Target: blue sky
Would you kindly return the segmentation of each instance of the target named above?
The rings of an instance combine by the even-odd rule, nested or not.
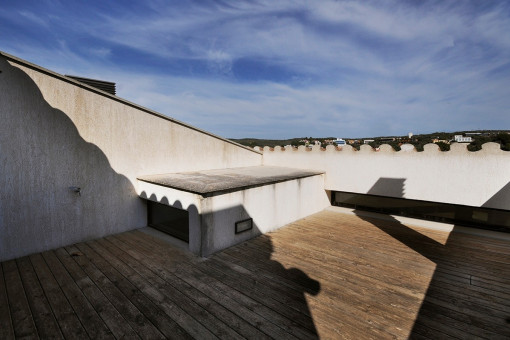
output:
[[[119,96],[177,119],[225,137],[284,138],[306,136],[360,137],[480,129],[510,129],[510,1],[250,1],[99,1],[3,0],[0,10],[0,50],[60,73],[116,81]]]

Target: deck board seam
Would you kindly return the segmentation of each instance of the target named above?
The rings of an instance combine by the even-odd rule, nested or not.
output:
[[[203,327],[209,330],[210,331],[204,324],[203,326],[203,322],[187,312],[178,306],[178,304],[170,297],[165,294],[165,296],[173,302],[177,307],[181,309],[182,313],[189,316],[190,318],[194,320]],[[115,244],[110,241],[109,238],[102,239],[108,242],[109,243],[119,251],[123,253],[128,257],[132,259],[130,261],[139,262],[138,260],[134,258],[128,253],[124,250],[120,248]],[[133,270],[137,272],[140,277],[143,278],[146,282],[157,290],[159,290],[158,286],[154,284],[151,280],[134,268]],[[126,260],[122,259],[120,260],[129,266],[130,265],[124,261]],[[140,264],[141,266],[145,266],[141,263]]]
[[[144,247],[143,249],[139,248],[141,247],[143,242],[137,242],[136,244],[132,243],[131,244],[132,246],[136,246],[144,252],[145,256],[150,257],[150,253],[152,252],[156,252],[158,250],[154,247],[149,249],[149,248]],[[207,297],[212,301],[231,313],[235,314],[235,311],[234,311],[223,305],[217,301],[209,297],[204,293],[198,289],[198,292],[203,295]],[[184,285],[189,285],[192,287],[194,286],[185,280],[177,275],[176,274],[176,279],[182,281]],[[239,319],[243,322],[248,323],[245,319],[241,318]],[[160,277],[164,280],[168,282],[166,278],[165,278],[160,275]],[[168,273],[171,275],[175,275],[175,273]],[[187,294],[185,293],[183,292],[183,294]]]
[[[156,251],[156,249],[152,248],[148,249],[150,248],[145,248],[144,252],[145,250],[146,254],[148,251]],[[191,265],[193,268],[197,268],[198,271],[199,269],[194,265],[193,264]],[[141,246],[141,243],[136,244],[139,246]],[[187,269],[183,269],[187,271],[189,269],[185,268]],[[221,283],[223,282],[219,281],[217,282],[221,282]],[[244,295],[246,294],[240,293]],[[220,292],[221,294],[221,291],[217,291]],[[248,298],[250,297],[248,296],[247,296]],[[204,275],[206,275],[205,273]],[[225,308],[227,308],[226,306]],[[278,326],[277,324],[276,326]]]
[[[123,312],[118,308],[117,304],[111,299],[109,294],[108,294],[97,284],[96,280],[91,277],[88,274],[73,257],[66,248],[69,248],[64,246],[64,250],[69,257],[69,261],[73,261],[76,266],[82,270],[85,275],[98,292],[106,299],[111,307],[117,312],[127,325],[129,325],[134,333],[140,336],[133,326],[131,321],[127,319]],[[138,308],[128,301],[128,303],[139,312]],[[114,285],[107,277],[106,279],[110,284]],[[62,262],[61,258],[57,253],[57,258]],[[76,284],[79,286],[77,281],[75,280]],[[63,264],[67,269],[67,267],[63,262]],[[106,323],[106,320],[102,320]],[[123,296],[122,292],[120,292]]]
[[[11,313],[10,307],[9,296],[7,290],[7,280],[5,279],[5,275],[3,267],[3,263],[4,262],[0,263],[0,268],[2,272],[2,279],[5,285],[3,286],[4,290],[6,302],[7,302],[5,307],[9,318],[10,332],[11,330],[10,334],[14,337],[15,337],[14,326]]]

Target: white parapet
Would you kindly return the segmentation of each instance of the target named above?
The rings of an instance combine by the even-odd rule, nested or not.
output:
[[[367,145],[362,145],[359,152],[347,145],[339,149],[329,145],[326,149],[286,148],[282,152],[280,147],[273,150],[264,149],[263,156],[264,165],[295,167],[303,166],[325,172],[325,189],[333,191],[341,191],[394,197],[396,192],[403,198],[510,210],[510,152],[501,150],[498,143],[485,143],[481,151],[469,152],[466,144],[454,143],[449,151],[442,152],[436,144],[425,144],[423,152],[417,152],[413,145],[397,152],[389,145],[381,145],[377,150]],[[402,188],[389,188],[392,184],[401,183]]]

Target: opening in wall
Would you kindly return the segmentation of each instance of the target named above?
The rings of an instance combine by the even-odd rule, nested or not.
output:
[[[189,216],[188,211],[172,207],[151,201],[147,201],[148,215],[148,226],[154,228],[167,234],[189,243]]]
[[[333,191],[331,197],[331,203],[332,205],[380,213],[410,217],[460,225],[503,232],[510,232],[510,211],[497,209],[468,206],[400,198],[396,198],[376,195],[345,192]]]

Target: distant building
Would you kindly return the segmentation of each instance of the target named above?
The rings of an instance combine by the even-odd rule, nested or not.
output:
[[[375,141],[374,139],[367,139],[363,141],[365,143],[363,144],[368,144]]]
[[[472,138],[473,137],[467,136],[467,137],[460,135],[455,135],[454,137],[454,141],[460,143],[471,143],[473,141]]]
[[[340,138],[338,138],[334,141],[334,145],[335,144],[338,146],[342,146],[346,145],[346,141]]]

